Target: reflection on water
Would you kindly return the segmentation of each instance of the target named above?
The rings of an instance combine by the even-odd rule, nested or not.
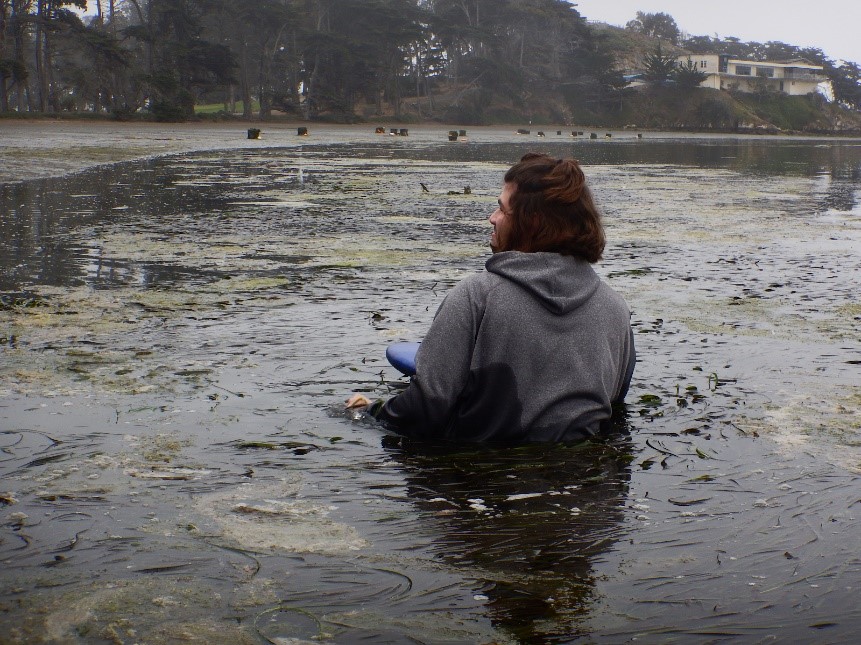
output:
[[[859,318],[861,149],[853,142],[741,139],[527,142],[451,145],[407,141],[179,155],[0,188],[0,552],[3,608],[0,625],[9,642],[174,641],[277,642],[291,638],[329,642],[553,642],[726,637],[842,640],[859,628],[850,588],[859,585],[857,495],[861,407]],[[383,397],[405,384],[382,358],[386,342],[419,339],[451,284],[483,266],[491,211],[504,168],[532,147],[582,160],[605,214],[610,244],[599,271],[631,303],[640,359],[619,435],[598,444],[497,449],[456,449],[399,443],[339,405],[351,390]]]
[[[493,625],[521,642],[543,642],[550,637],[563,639],[586,634],[578,625],[590,609],[596,573],[592,565],[625,533],[623,525],[629,468],[633,456],[623,433],[612,442],[574,446],[537,446],[500,450],[433,449],[422,444],[393,454],[405,473],[407,492],[435,537],[431,550],[443,561],[457,568],[474,570]]]

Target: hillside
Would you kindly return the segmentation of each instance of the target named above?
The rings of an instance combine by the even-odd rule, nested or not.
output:
[[[822,95],[790,96],[774,92],[751,94],[702,88],[685,89],[671,85],[622,87],[604,101],[574,108],[563,97],[550,92],[524,103],[503,93],[484,90],[469,85],[449,86],[440,87],[432,102],[425,97],[405,99],[401,118],[407,120],[425,120],[429,117],[440,121],[491,125],[496,124],[576,125],[604,127],[755,133],[795,133],[861,135],[861,113],[827,101]],[[606,49],[612,52],[616,72],[625,75],[642,71],[645,56],[656,51],[659,40],[632,31],[600,23],[590,23],[590,27]],[[660,42],[663,54],[676,56],[693,53],[682,47]],[[369,108],[364,117],[373,113]]]
[[[520,124],[673,130],[754,133],[793,133],[861,135],[861,113],[827,101],[822,95],[790,96],[774,92],[751,94],[702,88],[687,89],[671,85],[622,86],[602,99],[577,103],[550,88],[530,85],[524,93],[528,98],[493,87],[482,87],[475,84],[444,83],[436,87],[432,96],[404,96],[399,115],[391,112],[377,113],[378,105],[369,103],[356,105],[357,120],[413,122],[429,121],[481,125]],[[600,23],[589,23],[595,38],[613,57],[613,64],[618,77],[643,71],[645,56],[656,52],[659,40],[632,31]],[[687,49],[660,41],[663,55],[677,56],[693,53]]]
[[[790,96],[774,92],[749,94],[700,88],[689,90],[670,86],[642,87],[623,89],[618,114],[606,113],[607,125],[625,125],[645,128],[773,133],[861,134],[861,113],[828,102],[822,95]],[[602,23],[589,23],[591,27],[613,52],[617,71],[627,74],[643,71],[643,62],[647,55],[655,52],[659,44],[664,54],[678,56],[694,52],[632,31]]]
[[[618,92],[612,103],[598,106],[603,109],[573,111],[559,97],[545,96],[527,111],[506,96],[481,92],[469,86],[448,88],[434,97],[433,109],[426,98],[406,97],[401,115],[388,114],[374,115],[372,106],[358,113],[357,120],[387,122],[417,123],[429,121],[478,125],[527,124],[553,126],[577,125],[594,127],[753,133],[788,133],[861,135],[861,114],[828,102],[821,95],[791,96],[774,93],[762,94],[743,94],[705,88],[686,89],[670,86],[626,88]]]
[[[845,134],[861,134],[861,115],[829,103],[820,95],[790,96],[773,93],[765,95],[743,94],[705,88],[687,89],[671,87],[642,88],[625,92],[621,109],[617,114],[608,115],[609,125],[668,130],[768,133]]]

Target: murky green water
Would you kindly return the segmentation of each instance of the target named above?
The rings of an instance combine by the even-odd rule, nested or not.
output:
[[[858,473],[861,468],[861,146],[859,142],[739,139],[540,141],[513,138],[451,145],[409,140],[186,154],[0,187],[0,579],[0,631],[7,642],[358,642],[599,642],[699,640],[845,640],[860,627],[853,591],[861,587]],[[382,396],[404,384],[382,358],[386,342],[420,339],[448,287],[482,266],[501,173],[526,150],[535,148],[581,159],[605,213],[610,245],[599,271],[632,305],[640,363],[617,434],[598,445],[488,449],[406,445],[342,411],[341,402],[354,390]]]

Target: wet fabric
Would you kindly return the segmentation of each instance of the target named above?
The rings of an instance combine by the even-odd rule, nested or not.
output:
[[[634,354],[629,311],[624,299],[602,281],[587,261],[553,253],[504,252],[493,255],[486,263],[486,270],[459,283],[443,301],[417,355],[417,371],[406,391],[371,410],[376,417],[403,435],[463,441],[572,441],[594,435],[610,416],[612,403],[625,396]]]

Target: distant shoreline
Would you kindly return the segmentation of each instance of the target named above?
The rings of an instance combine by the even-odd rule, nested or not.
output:
[[[714,138],[845,141],[861,140],[859,136],[825,135],[825,134],[742,134],[725,132],[662,131],[642,129],[608,129],[588,126],[552,125],[464,126],[463,124],[422,123],[422,124],[391,122],[386,125],[387,135],[374,134],[380,123],[330,124],[303,121],[195,121],[185,123],[157,123],[147,121],[117,121],[108,119],[21,118],[0,120],[0,185],[73,174],[96,166],[153,158],[172,154],[224,149],[259,149],[259,148],[294,147],[302,145],[355,144],[380,142],[384,136],[388,139],[388,129],[402,128],[408,131],[408,137],[392,137],[389,140],[402,143],[443,144],[448,142],[448,131],[467,128],[470,143],[497,143],[528,141],[527,136],[533,139],[539,147],[543,141],[588,140],[590,133],[596,133],[603,140],[610,134],[613,141],[634,140],[641,133],[645,139]],[[261,139],[247,139],[247,129],[261,129]],[[530,135],[516,135],[517,127],[529,128]],[[298,128],[309,128],[310,137],[298,136]],[[571,130],[584,131],[584,135],[571,140]],[[546,140],[539,137],[538,132],[546,131]]]

